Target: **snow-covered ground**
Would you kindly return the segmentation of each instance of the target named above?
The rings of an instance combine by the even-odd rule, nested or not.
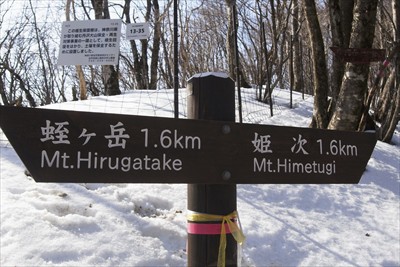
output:
[[[1,266],[186,266],[186,238],[187,186],[182,184],[73,184],[37,183],[24,173],[25,168],[4,135],[0,135],[1,216]],[[378,142],[359,185],[237,185],[238,210],[246,239],[240,263],[244,266],[400,266],[400,180],[399,176],[400,138],[398,130],[391,145]],[[65,109],[172,117],[173,93],[170,89],[154,91],[136,91],[113,97],[97,97],[90,100],[53,105],[49,108]],[[269,117],[269,106],[253,101],[254,91],[244,91],[243,117],[245,122],[305,127],[309,124],[312,112],[312,98],[308,96],[304,101],[299,94],[294,94],[294,108],[289,110],[289,96],[286,90],[275,90],[274,95],[274,117]],[[185,91],[181,90],[181,118],[185,117]]]

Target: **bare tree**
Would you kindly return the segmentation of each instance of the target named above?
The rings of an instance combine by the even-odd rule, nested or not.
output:
[[[80,95],[80,99],[83,100],[87,99],[87,91],[85,79],[83,70],[81,65],[76,65],[75,67],[77,76],[78,76],[79,81]],[[70,17],[72,2],[72,0],[67,0],[66,5],[65,13],[66,15],[66,21],[70,21]]]
[[[227,7],[227,12],[228,26],[226,42],[227,54],[227,60],[229,68],[229,72],[230,76],[234,79],[236,76],[236,69],[240,66],[236,66],[235,59],[235,38],[237,38],[237,36],[235,36],[235,20],[234,16],[236,16],[236,0],[225,0]]]
[[[299,1],[298,0],[294,0],[292,8],[292,24],[293,48],[292,46],[293,52],[293,90],[298,91],[304,91],[304,87],[302,70],[302,59],[301,42],[300,33],[302,21],[301,16]]]
[[[250,40],[256,37],[260,38],[259,42],[261,51],[258,55],[257,62],[260,66],[260,71],[264,74],[263,78],[266,85],[266,89],[262,97],[260,93],[260,100],[266,102],[270,101],[270,95],[277,86],[284,88],[289,84],[289,76],[285,66],[289,61],[290,48],[288,44],[291,36],[290,27],[291,10],[293,4],[293,0],[277,1],[273,0],[268,2],[256,1],[257,7],[253,9],[259,18],[255,27],[253,27],[258,34],[249,32],[249,34],[245,37]],[[245,23],[250,20],[243,17],[254,17],[254,15],[241,15],[242,19]],[[252,58],[247,58],[248,63],[249,65],[254,64]],[[242,8],[239,14],[245,14]],[[245,40],[244,36],[242,39]]]
[[[102,74],[103,82],[105,89],[105,95],[117,95],[121,93],[119,86],[118,73],[113,65],[102,65]],[[108,0],[91,0],[94,10],[96,19],[110,19]]]
[[[26,55],[26,51],[28,48],[27,42],[21,42],[20,40],[28,25],[28,21],[20,21],[20,23],[16,25],[13,29],[7,30],[0,42],[0,50],[5,52],[0,54],[0,93],[2,101],[4,105],[16,105],[17,103],[22,104],[23,94],[28,101],[29,105],[33,107],[37,106],[36,102],[29,87],[26,83],[24,78],[21,75],[19,70],[21,65],[25,63]],[[12,55],[15,50],[19,50],[19,52],[14,59]]]
[[[353,18],[354,0],[329,0],[329,14],[331,30],[332,40],[332,46],[336,47],[345,48],[349,47],[349,42],[351,31],[351,26]],[[337,98],[340,91],[342,81],[344,73],[344,69],[345,65],[339,58],[335,56],[332,60],[333,60],[331,71],[331,80],[330,87],[331,95],[332,99],[329,111],[332,112],[336,104]]]
[[[329,129],[346,130],[354,131],[357,130],[362,115],[364,99],[366,96],[368,85],[369,66],[362,64],[347,63],[336,107],[332,117],[329,123]],[[356,0],[352,30],[349,46],[355,48],[371,48],[373,43],[377,8],[377,0],[364,1],[360,0]]]
[[[165,39],[163,39],[163,35],[162,26],[166,11],[172,2],[169,2],[164,12],[161,12],[161,9],[158,0],[147,0],[144,18],[146,22],[151,22],[154,30],[151,43],[146,38],[139,41],[131,40],[130,43],[130,48],[133,58],[133,64],[130,64],[130,68],[134,74],[138,89],[140,88],[156,89],[159,79],[159,73],[158,73],[160,58],[160,50],[161,44],[165,45]],[[125,0],[123,10],[126,23],[132,23],[131,6],[132,0]]]
[[[236,0],[225,0],[226,4],[227,12],[228,27],[226,35],[226,42],[227,58],[230,76],[235,79],[236,75],[239,75],[240,86],[245,87],[250,87],[245,76],[244,75],[239,57],[239,52],[237,48],[237,44],[238,40],[237,30],[239,26],[236,2]]]
[[[25,105],[34,107],[40,105],[44,105],[57,102],[66,101],[65,91],[66,77],[66,73],[64,68],[57,68],[55,62],[54,40],[50,36],[53,29],[46,23],[38,22],[38,18],[34,2],[30,0],[26,2],[26,6],[22,8],[16,23],[14,23],[10,29],[5,29],[5,24],[1,23],[2,35],[0,41],[0,77],[1,81],[0,92],[3,104],[8,105]],[[1,16],[5,21],[9,21],[10,17],[17,15],[2,11]],[[46,20],[50,10],[50,6],[44,13],[43,20]]]
[[[393,48],[387,60],[393,62],[390,74],[384,85],[382,92],[379,97],[380,103],[376,112],[378,121],[381,122],[381,127],[379,130],[379,138],[383,141],[389,143],[392,139],[395,130],[400,118],[400,55],[400,4],[397,0],[392,0],[392,17],[393,29],[392,33],[393,39]]]
[[[314,109],[313,114],[312,127],[321,128],[326,128],[328,124],[327,106],[328,102],[327,100],[328,92],[328,79],[324,45],[320,25],[318,19],[316,8],[314,0],[303,0],[306,20],[310,39],[313,66],[314,88]]]
[[[286,88],[289,83],[288,59],[289,51],[293,50],[293,80],[295,90],[302,90],[315,96],[312,126],[326,128],[332,110],[329,127],[333,129],[356,129],[362,115],[372,108],[376,120],[381,124],[382,139],[389,140],[398,121],[399,78],[398,57],[394,57],[382,73],[378,86],[374,86],[378,64],[366,66],[340,62],[325,49],[330,46],[361,48],[378,47],[392,52],[398,42],[398,0],[379,1],[378,31],[374,34],[377,0],[366,1],[356,0],[288,0],[254,1],[236,0],[214,1],[197,0],[191,2],[181,1],[179,7],[180,35],[179,43],[180,47],[179,62],[181,71],[179,75],[183,86],[186,79],[197,72],[212,71],[228,71],[234,78],[237,67],[241,70],[242,81],[246,79],[249,83],[259,85],[258,98],[265,101],[275,86]],[[68,100],[65,95],[66,84],[73,89],[74,99],[84,99],[86,95],[115,94],[120,92],[120,86],[127,89],[142,88],[172,87],[172,48],[172,15],[170,11],[172,0],[162,2],[158,0],[112,2],[108,0],[74,1],[66,0],[66,19],[90,19],[93,14],[95,19],[110,18],[111,9],[127,23],[135,22],[140,17],[151,23],[152,35],[148,40],[122,41],[120,62],[118,66],[58,67],[54,65],[55,51],[50,26],[37,27],[34,1],[30,0],[23,10],[24,14],[12,29],[4,29],[7,9],[0,11],[0,25],[2,29],[0,40],[0,94],[2,103],[10,105],[19,104],[33,106]],[[333,100],[328,111],[328,94]],[[240,65],[234,61],[237,53]],[[271,90],[262,91],[264,85]],[[235,51],[235,39],[239,48]],[[238,27],[235,35],[235,20]],[[26,32],[34,33],[27,37]],[[293,41],[290,47],[291,36]]]

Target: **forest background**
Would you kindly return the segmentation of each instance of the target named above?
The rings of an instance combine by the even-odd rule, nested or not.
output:
[[[362,131],[377,127],[379,139],[389,143],[399,120],[400,108],[400,58],[399,53],[400,41],[400,13],[398,0],[230,0],[209,1],[205,0],[178,0],[178,47],[179,87],[185,87],[187,79],[197,73],[212,71],[226,72],[243,87],[254,87],[257,100],[267,103],[273,101],[270,97],[275,88],[289,88],[314,96],[314,109],[311,127],[356,131]],[[127,90],[170,88],[174,87],[173,0],[61,0],[57,1],[39,0],[0,0],[0,104],[33,107],[62,102],[86,99],[91,96],[106,95],[116,95]],[[118,65],[102,66],[58,66],[57,60],[62,21],[104,19],[121,19],[124,24],[149,21],[151,32],[149,39],[128,41],[122,37]],[[331,51],[330,47],[363,49],[376,48],[385,50],[386,61],[365,63],[344,62]]]

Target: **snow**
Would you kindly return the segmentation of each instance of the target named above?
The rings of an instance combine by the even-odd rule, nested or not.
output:
[[[206,77],[211,76],[222,78],[229,78],[229,75],[227,73],[223,72],[207,72],[203,73],[199,73],[192,76],[191,79],[194,78]]]
[[[75,184],[37,183],[25,174],[25,168],[4,135],[0,135],[1,219],[1,266],[186,266],[186,238],[187,186],[182,184]],[[356,185],[237,185],[238,210],[246,241],[242,249],[241,266],[400,266],[400,180],[399,175],[400,139],[398,130],[390,144],[378,142],[360,183]],[[173,101],[173,90],[136,91],[113,97],[97,97],[89,100],[53,105],[48,108],[172,117]],[[274,90],[274,117],[269,117],[269,106],[251,100],[255,92],[244,89],[242,98],[247,100],[243,106],[243,117],[245,122],[304,127],[308,126],[312,112],[312,98],[308,95],[304,101],[299,93],[294,95],[294,108],[289,110],[289,96],[287,90]],[[185,90],[180,90],[180,116],[185,118]]]

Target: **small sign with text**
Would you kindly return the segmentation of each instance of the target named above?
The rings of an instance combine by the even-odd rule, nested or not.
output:
[[[149,23],[145,22],[147,23],[139,23],[127,24],[126,27],[126,38],[127,40],[142,39],[148,39],[150,35],[149,27]]]

